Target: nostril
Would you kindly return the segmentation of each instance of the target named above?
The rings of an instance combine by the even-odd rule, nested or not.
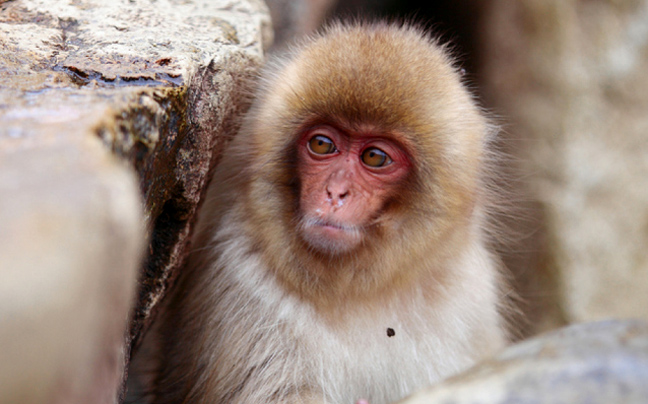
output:
[[[344,200],[349,196],[351,191],[349,181],[345,180],[344,178],[340,178],[343,173],[338,173],[328,180],[324,188],[328,200],[336,204]]]
[[[345,199],[349,194],[349,191],[339,192],[334,191],[326,190],[328,199],[332,201],[341,201]]]
[[[326,191],[328,199],[345,199],[349,194],[349,190],[339,190],[327,188],[325,191]]]

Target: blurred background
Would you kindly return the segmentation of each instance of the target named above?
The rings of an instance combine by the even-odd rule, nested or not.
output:
[[[510,236],[498,243],[510,275],[515,298],[526,319],[521,326],[522,337],[566,324],[615,317],[648,317],[648,83],[648,1],[638,0],[521,0],[446,0],[442,1],[350,0],[268,0],[275,28],[275,47],[282,48],[291,38],[315,30],[323,22],[352,17],[402,19],[419,23],[451,45],[467,73],[466,80],[502,131],[498,147],[512,157],[501,167],[506,174],[503,186],[513,191],[513,210],[502,219]]]

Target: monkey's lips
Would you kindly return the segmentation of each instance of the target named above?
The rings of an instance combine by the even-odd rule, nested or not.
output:
[[[323,252],[334,253],[341,253],[347,251],[355,247],[361,240],[362,234],[358,226],[343,224],[330,220],[319,218],[306,218],[302,221],[301,232],[303,237],[312,247]]]

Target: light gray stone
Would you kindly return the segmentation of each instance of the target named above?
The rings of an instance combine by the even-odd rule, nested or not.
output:
[[[76,1],[23,0],[0,2],[0,184],[4,184],[0,196],[0,211],[13,221],[0,227],[1,236],[13,242],[0,247],[14,253],[0,257],[0,268],[15,268],[0,288],[14,291],[0,297],[7,308],[0,321],[0,402],[115,403],[125,360],[153,318],[155,309],[171,286],[187,252],[189,234],[210,173],[219,158],[222,147],[236,131],[242,114],[249,106],[252,81],[273,38],[267,9],[261,0],[158,0]],[[126,343],[117,343],[113,333],[124,334],[123,320],[134,291],[134,268],[139,262],[141,250],[145,252],[139,295]],[[26,286],[39,274],[62,279],[46,283],[51,289],[37,300],[39,289]],[[108,298],[95,290],[101,282],[118,284]],[[29,222],[40,217],[54,217],[54,230]],[[39,237],[12,238],[16,228],[24,227]],[[135,171],[143,201],[139,207],[132,186]],[[31,347],[35,350],[17,369],[15,361]],[[66,290],[68,276],[76,282]],[[93,313],[94,323],[82,316]],[[116,307],[105,299],[119,299]],[[147,234],[151,244],[142,249]],[[99,329],[105,340],[94,338]]]
[[[17,153],[0,153],[0,403],[91,403],[106,404],[116,402],[126,352],[125,336],[145,240],[140,194],[134,174],[106,151],[97,138],[61,147],[34,148]]]
[[[327,15],[338,2],[338,0],[266,0],[271,13],[274,32],[275,36],[274,47],[280,48],[290,43],[296,39],[313,33],[322,23]]]
[[[522,160],[526,162],[532,188],[540,202],[546,220],[548,255],[543,260],[556,280],[556,290],[535,290],[535,295],[550,295],[558,302],[567,321],[578,322],[615,317],[639,317],[648,319],[648,206],[648,0],[625,1],[527,0],[516,2],[496,0],[491,2],[483,28],[484,79],[486,93],[509,123],[506,131],[525,142],[527,150]]]
[[[476,366],[470,370],[401,402],[403,404],[553,404],[559,403],[580,404],[607,404],[611,403],[644,404],[648,394],[648,322],[628,320],[582,324],[570,326],[510,347],[492,359]]]

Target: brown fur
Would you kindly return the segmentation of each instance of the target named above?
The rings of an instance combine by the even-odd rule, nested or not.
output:
[[[464,87],[445,50],[416,28],[382,24],[334,25],[321,35],[308,40],[291,55],[270,66],[251,112],[217,170],[200,217],[189,264],[157,330],[161,358],[154,386],[155,404],[202,403],[350,403],[365,397],[373,404],[388,403],[464,368],[501,347],[506,342],[498,309],[499,277],[494,260],[486,249],[484,163],[490,127]],[[389,134],[408,151],[414,165],[393,198],[385,204],[376,226],[366,233],[362,246],[344,254],[327,254],[310,249],[296,230],[299,194],[295,152],[297,138],[307,127],[324,122],[351,131],[367,128]],[[387,328],[394,329],[395,335],[387,336]]]

